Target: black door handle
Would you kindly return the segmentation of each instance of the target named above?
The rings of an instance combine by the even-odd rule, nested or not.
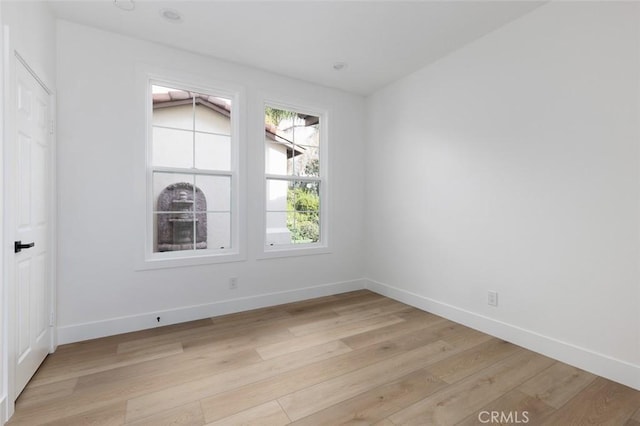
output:
[[[14,252],[17,253],[21,252],[23,250],[21,249],[26,249],[31,248],[35,246],[35,243],[33,242],[25,244],[24,243],[23,245],[21,241],[15,241],[14,244]]]

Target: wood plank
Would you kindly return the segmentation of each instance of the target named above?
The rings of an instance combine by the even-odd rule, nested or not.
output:
[[[66,416],[62,418],[54,419],[43,417],[36,422],[33,416],[23,416],[17,412],[11,419],[8,425],[15,426],[32,426],[45,424],[49,426],[85,426],[89,425],[102,426],[119,426],[124,424],[125,418],[125,401],[107,404],[95,409],[87,408],[82,413]]]
[[[432,362],[433,358],[449,356],[447,354],[454,348],[441,340],[427,345],[345,374],[287,395],[278,399],[282,407],[292,420],[297,420],[338,403],[342,400],[347,399],[374,388],[380,386],[389,381],[394,381],[405,375],[422,368]]]
[[[640,409],[638,409],[635,413],[624,425],[625,426],[640,426]]]
[[[398,307],[394,310],[415,309],[410,306],[392,299],[381,297],[383,298],[376,298],[355,303],[346,304],[339,306],[335,305],[330,308],[339,315],[351,315],[361,313],[365,314],[367,312],[374,309],[389,307]]]
[[[73,393],[78,382],[78,377],[66,380],[56,380],[47,385],[37,386],[28,386],[21,394],[16,401],[16,408],[22,410],[49,401],[69,396]]]
[[[338,354],[352,351],[349,347],[338,341],[334,341],[311,347],[293,354],[289,354],[259,363],[190,381],[190,382],[175,386],[171,386],[161,390],[147,393],[138,397],[129,399],[127,409],[127,422],[152,415],[159,405],[166,409],[176,407],[187,403],[193,400],[198,400],[268,378],[273,377],[288,371],[326,359],[331,358]]]
[[[211,319],[203,319],[194,321],[158,327],[150,329],[127,333],[63,345],[59,346],[54,354],[46,359],[45,362],[54,364],[60,361],[64,363],[75,362],[82,362],[103,355],[110,355],[116,353],[118,345],[129,341],[134,341],[144,339],[150,337],[172,333],[182,330],[195,330],[203,326],[207,326],[211,324]]]
[[[133,390],[143,387],[148,391],[191,381],[204,375],[215,374],[250,365],[256,364],[262,360],[254,350],[246,350],[230,354],[226,353],[218,354],[214,352],[207,355],[199,355],[195,357],[186,357],[185,354],[155,361],[127,366],[116,369],[81,377],[78,381],[75,391],[85,395],[95,392],[102,398],[110,397],[111,389],[119,390],[121,396],[133,397],[138,393]]]
[[[556,362],[548,369],[537,375],[519,387],[519,391],[539,399],[549,405],[556,408],[560,408],[597,378],[592,374],[560,362]]]
[[[272,378],[258,382],[226,392],[201,400],[206,421],[213,421],[293,392],[364,367],[437,341],[433,334],[417,331],[413,333],[405,333],[399,332],[395,338],[350,352],[281,374]],[[436,335],[454,341],[459,340],[471,345],[480,343],[491,338],[476,332],[463,326],[447,324]]]
[[[245,365],[255,365],[255,359],[261,360],[256,353],[252,352],[244,355],[238,354],[229,358],[204,359],[185,363],[161,364],[159,369],[159,362],[164,363],[164,359],[124,367],[79,378],[73,393],[70,395],[41,402],[36,409],[25,411],[24,415],[34,424],[44,423],[48,419],[54,419],[83,413],[90,410],[99,409],[117,402],[140,396],[172,386],[187,383],[207,375],[229,371]]]
[[[479,409],[461,422],[456,424],[456,426],[476,426],[480,424],[530,424],[535,425],[539,424],[548,416],[556,410],[553,407],[534,397],[523,393],[518,390],[511,390],[501,397],[493,401]],[[491,421],[492,417],[499,422]]]
[[[224,331],[219,331],[212,328],[208,333],[197,336],[191,336],[182,340],[185,351],[198,350],[204,346],[209,348],[214,344],[218,349],[227,342],[230,343],[237,342],[233,345],[228,345],[224,350],[234,350],[239,347],[238,343],[242,344],[244,348],[249,348],[253,349],[257,346],[281,342],[281,341],[291,339],[293,336],[289,330],[290,326],[307,324],[327,319],[336,318],[337,314],[329,310],[323,311],[316,311],[305,313],[295,316],[285,317],[277,319],[261,324],[243,324],[239,327],[235,327],[231,324],[225,325]]]
[[[634,414],[640,404],[640,392],[620,384],[598,377],[581,392],[541,424],[550,425],[568,424],[577,425],[622,425]]]
[[[321,310],[331,310],[331,311],[342,306],[348,306],[359,303],[384,299],[384,297],[382,296],[367,290],[359,290],[353,292],[343,293],[339,295],[330,296],[312,299],[300,302],[296,302],[286,305],[281,305],[281,308],[285,310],[293,316],[303,313]]]
[[[264,425],[275,426],[290,424],[290,420],[280,406],[276,401],[271,401],[266,403],[218,421],[206,424],[209,426],[236,425],[250,426],[252,425],[259,426],[266,426]]]
[[[289,327],[289,331],[295,336],[298,337],[320,332],[328,331],[340,326],[362,321],[366,319],[373,318],[389,314],[394,314],[400,311],[411,309],[405,305],[397,302],[391,303],[385,300],[367,305],[363,308],[358,309],[354,312],[348,313],[346,312],[331,318],[306,324]]]
[[[390,381],[394,381],[410,372],[418,370],[450,356],[452,353],[456,353],[477,345],[485,340],[487,336],[479,335],[480,340],[470,339],[461,339],[455,347],[443,341],[438,341],[409,350],[391,358],[306,388],[277,399],[292,420],[297,420],[344,400],[355,396]],[[470,330],[462,330],[466,332]]]
[[[387,418],[375,423],[374,426],[397,426],[392,421]]]
[[[401,334],[408,334],[422,329],[426,333],[438,332],[452,325],[452,323],[434,315],[429,314],[416,310],[405,311],[394,314],[405,321],[343,338],[342,341],[352,348],[357,349],[379,343],[388,340]],[[441,338],[434,333],[433,340],[438,340]]]
[[[487,367],[504,358],[511,355],[520,350],[517,346],[498,339],[491,339],[459,354],[449,357],[428,368],[433,375],[446,382],[452,384],[482,369]]]
[[[134,422],[128,422],[127,425],[136,426],[168,426],[172,425],[197,426],[201,426],[205,424],[204,418],[199,402],[192,402],[179,407],[164,411],[161,411],[156,414]]]
[[[87,362],[76,364],[71,363],[67,364],[60,364],[55,368],[48,369],[44,372],[32,378],[32,386],[39,386],[62,380],[66,380],[101,372],[108,371],[122,367],[159,359],[182,353],[183,349],[181,343],[174,343],[165,345],[144,348],[124,354],[114,354],[107,358],[100,357],[92,362]]]
[[[259,320],[274,319],[281,316],[288,317],[311,314],[320,311],[332,312],[335,307],[357,303],[360,300],[370,300],[377,301],[385,299],[385,298],[367,290],[359,290],[357,291],[344,293],[337,295],[332,295],[268,307],[218,316],[211,318],[213,324],[219,325],[229,324],[233,326],[240,324],[245,324]]]
[[[424,398],[429,395],[447,386],[447,384],[431,374],[425,368],[413,372],[395,381],[387,383],[356,396],[326,408],[292,423],[297,426],[306,426],[325,425],[329,426],[341,424],[372,424],[383,420],[388,416],[405,407]]]
[[[213,317],[211,319],[211,324],[222,330],[227,326],[234,327],[272,321],[277,319],[286,318],[290,318],[291,314],[287,312],[280,306],[275,306],[273,307],[263,308],[246,311]]]
[[[138,350],[152,346],[156,346],[178,342],[182,344],[193,341],[204,341],[208,343],[215,343],[219,345],[224,345],[227,341],[242,340],[247,340],[255,337],[266,336],[268,342],[273,340],[277,335],[281,335],[286,338],[291,336],[286,327],[283,327],[276,323],[267,323],[260,326],[244,326],[247,333],[238,333],[237,329],[220,329],[213,325],[202,327],[194,331],[184,330],[164,335],[154,336],[148,338],[130,341],[118,345],[118,353],[121,354]]]
[[[268,360],[273,358],[305,349],[320,344],[336,340],[366,331],[384,327],[388,325],[399,323],[405,321],[394,315],[385,315],[364,320],[340,326],[327,331],[323,331],[296,338],[292,338],[288,341],[283,343],[275,343],[258,347],[257,351],[263,359]]]
[[[520,349],[517,353],[461,381],[396,413],[389,417],[392,422],[405,425],[449,425],[454,424],[475,413],[482,407],[551,365],[553,361],[548,358]]]

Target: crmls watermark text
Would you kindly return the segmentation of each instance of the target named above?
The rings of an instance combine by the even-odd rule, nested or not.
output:
[[[529,422],[529,415],[528,411],[511,411],[507,412],[501,411],[481,411],[478,415],[478,419],[480,423],[486,424],[490,423],[507,424],[525,424]]]

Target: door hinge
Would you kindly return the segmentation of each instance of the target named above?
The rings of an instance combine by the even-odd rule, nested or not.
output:
[[[54,121],[52,120],[50,120],[50,126],[49,131],[50,135],[53,135],[55,130]]]
[[[52,312],[51,311],[50,316],[49,326],[52,327],[54,326],[54,312]]]

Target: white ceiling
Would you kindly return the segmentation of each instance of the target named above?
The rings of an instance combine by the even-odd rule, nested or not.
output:
[[[115,7],[113,0],[77,1],[49,1],[54,12],[60,18],[242,64],[331,87],[366,95],[440,58],[543,4],[539,1],[308,1],[303,0],[291,1],[149,1],[135,0],[135,10],[128,12]],[[159,15],[162,7],[178,10],[184,19],[179,23],[168,22]],[[340,72],[333,70],[334,62],[347,62],[349,67]]]

